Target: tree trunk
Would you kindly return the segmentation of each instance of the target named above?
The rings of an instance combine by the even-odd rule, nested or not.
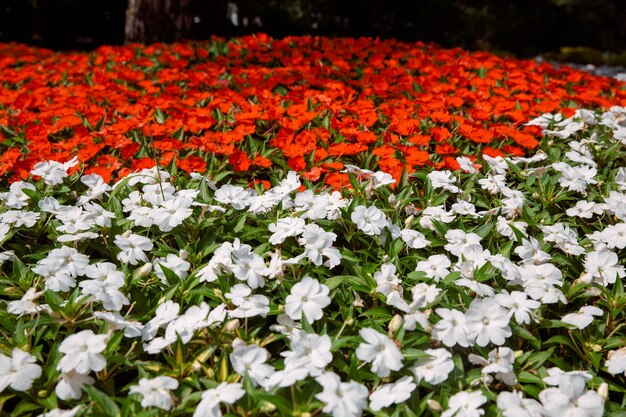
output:
[[[191,0],[128,0],[128,4],[126,12],[125,35],[125,40],[126,44],[135,42],[148,44],[156,42],[170,42],[179,41],[187,36],[193,23],[193,17],[190,8]]]

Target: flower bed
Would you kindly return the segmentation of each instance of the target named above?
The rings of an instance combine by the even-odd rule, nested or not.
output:
[[[626,239],[626,111],[621,83],[564,69],[419,44],[298,38],[281,40],[255,37],[208,44],[100,49],[92,54],[59,54],[7,45],[0,65],[4,179],[11,183],[0,192],[0,331],[0,408],[11,416],[271,415],[396,416],[619,416],[626,405],[626,297],[623,286]]]
[[[397,180],[404,169],[409,173],[426,166],[456,168],[454,156],[519,155],[536,147],[542,130],[523,123],[544,113],[560,110],[570,117],[576,107],[592,108],[626,104],[626,91],[618,81],[566,68],[554,69],[551,65],[496,57],[488,53],[439,48],[430,44],[362,39],[335,39],[300,37],[277,40],[261,35],[224,41],[154,46],[101,47],[92,53],[57,53],[15,45],[0,45],[0,124],[4,140],[1,145],[0,176],[24,178],[35,163],[44,160],[66,161],[77,155],[85,173],[97,173],[107,180],[144,168],[171,164],[186,172],[226,172],[269,180],[270,172],[296,170],[305,178],[338,187],[347,184],[347,175],[340,173],[345,163],[389,173]]]

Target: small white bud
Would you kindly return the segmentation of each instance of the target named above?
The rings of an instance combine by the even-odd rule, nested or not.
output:
[[[137,271],[136,273],[136,277],[138,277],[145,276],[151,272],[153,268],[153,264],[149,262],[140,267]]]
[[[389,337],[391,337],[399,330],[403,323],[403,318],[401,315],[397,314],[390,320],[388,327],[388,331]]]
[[[609,391],[609,387],[607,383],[606,382],[602,382],[598,388],[597,392],[598,394],[602,399],[605,402],[608,397]]]
[[[428,399],[426,402],[427,405],[431,410],[436,411],[442,411],[442,407],[440,403],[437,401],[432,399]]]

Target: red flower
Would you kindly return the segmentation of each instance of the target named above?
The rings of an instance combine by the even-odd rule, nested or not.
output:
[[[191,155],[186,158],[178,160],[176,164],[178,168],[184,171],[189,172],[205,172],[207,166],[206,162],[203,158]]]
[[[247,171],[250,167],[252,161],[250,159],[247,154],[239,150],[235,150],[228,159],[229,163],[232,164],[234,171],[237,172]]]

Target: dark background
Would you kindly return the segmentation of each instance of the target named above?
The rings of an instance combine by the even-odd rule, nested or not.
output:
[[[182,28],[168,28],[168,16],[164,14],[158,22],[148,16],[146,25],[158,28],[140,39],[128,39],[150,43],[158,41],[170,42],[185,39],[206,39],[213,35],[229,37],[262,31],[275,37],[309,34],[313,35],[393,38],[409,41],[418,40],[437,43],[445,47],[461,47],[475,50],[480,49],[529,57],[548,52],[556,52],[563,46],[593,48],[601,52],[622,53],[626,48],[626,0],[497,0],[489,2],[470,0],[249,0],[139,0],[149,3],[176,3],[180,9],[175,12],[186,14],[188,24]],[[15,41],[59,50],[76,49],[91,49],[103,44],[123,44],[125,40],[125,23],[128,0],[0,0],[0,42]]]

